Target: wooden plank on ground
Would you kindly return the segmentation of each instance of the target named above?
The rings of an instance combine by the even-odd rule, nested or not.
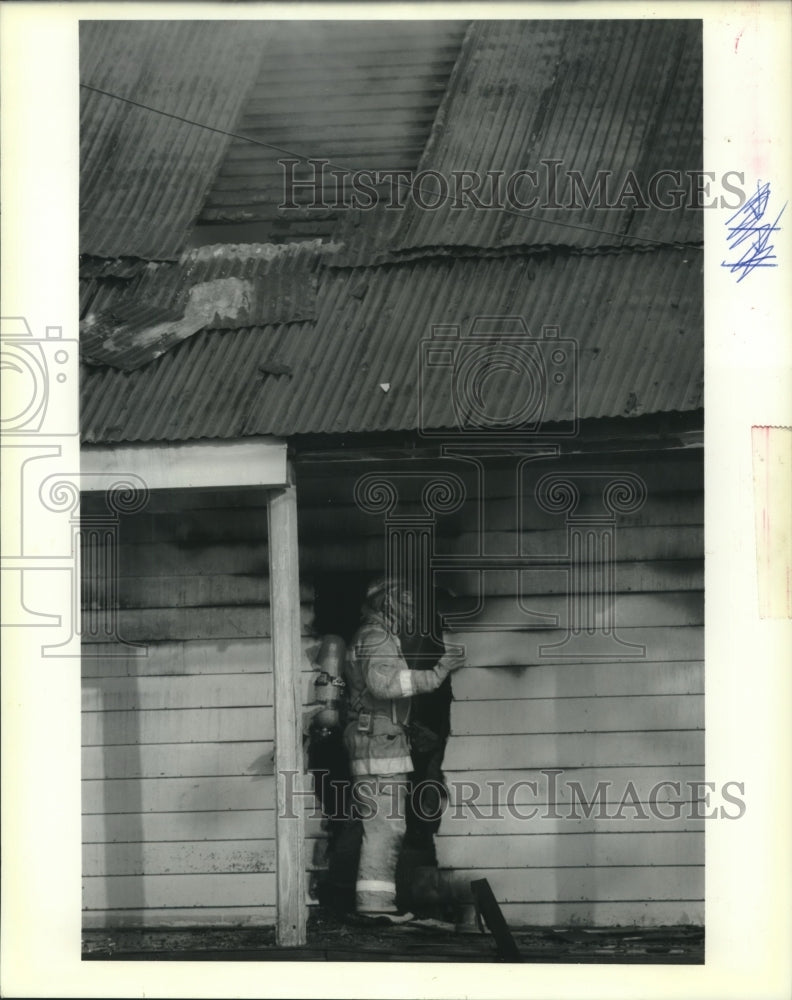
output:
[[[444,760],[445,771],[471,770],[485,768],[546,767],[574,768],[612,765],[622,767],[647,765],[654,766],[697,765],[704,761],[704,734],[700,731],[661,731],[646,733],[578,733],[568,734],[485,736],[450,737]]]
[[[497,956],[503,961],[518,962],[522,960],[505,918],[499,907],[488,881],[485,877],[484,879],[472,880],[470,887],[475,903],[477,913],[495,939]]]
[[[573,836],[540,835],[531,837],[519,836],[496,836],[440,838],[437,845],[439,865],[444,868],[463,869],[486,869],[497,859],[498,867],[525,869],[596,866],[695,865],[704,866],[704,838],[703,833],[667,833],[607,833]]]
[[[467,667],[454,674],[452,681],[455,702],[532,698],[555,698],[647,695],[702,694],[704,690],[704,661],[679,662],[636,661],[629,663],[544,664],[527,667]]]
[[[666,696],[598,697],[461,702],[452,705],[451,720],[452,731],[458,738],[466,735],[598,732],[643,732],[655,730],[687,730],[704,728],[704,695],[670,695]]]

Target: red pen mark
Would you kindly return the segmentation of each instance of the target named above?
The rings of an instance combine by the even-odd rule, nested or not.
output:
[[[734,47],[734,51],[737,55],[738,46],[742,36],[745,29],[743,27],[736,37]]]

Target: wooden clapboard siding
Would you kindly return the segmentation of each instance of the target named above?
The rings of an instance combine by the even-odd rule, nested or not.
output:
[[[479,866],[446,872],[444,881],[453,896],[461,902],[470,902],[470,880],[487,878],[497,899],[500,903],[522,903],[543,902],[566,903],[593,900],[597,901],[658,900],[703,900],[703,866],[696,864],[670,865],[645,864],[624,866],[608,865],[556,866],[549,868],[483,868]]]
[[[627,833],[591,833],[569,836],[555,834],[527,836],[523,835],[496,835],[480,838],[461,837],[441,838],[438,847],[438,860],[441,867],[454,870],[462,870],[477,866],[484,849],[500,869],[541,869],[593,867],[699,866],[701,858],[703,832],[676,832],[672,835],[659,835],[654,831]]]
[[[82,734],[84,746],[140,745],[161,744],[175,745],[194,743],[216,743],[259,740],[269,742],[274,739],[273,717],[271,706],[233,708],[136,710],[110,711],[85,713],[83,717]]]
[[[451,842],[459,839],[468,843],[467,850],[480,861],[482,855],[487,855],[490,865],[498,855],[492,853],[492,837],[511,837],[528,842],[536,836],[585,838],[601,834],[620,836],[635,834],[663,834],[673,842],[676,833],[695,832],[703,837],[706,810],[700,810],[698,817],[689,800],[676,806],[658,802],[653,812],[648,804],[640,806],[643,812],[627,807],[619,810],[619,803],[610,803],[604,810],[594,809],[590,816],[584,815],[582,808],[552,811],[533,801],[515,802],[509,807],[504,803],[493,805],[485,801],[478,801],[475,813],[470,807],[458,808],[449,805],[443,812],[437,844],[438,856],[444,859],[448,850],[456,850]],[[653,841],[645,841],[646,861],[651,859]],[[477,847],[479,837],[488,842]]]
[[[261,872],[270,873],[276,871],[275,838],[264,839],[247,839],[235,841],[171,842],[124,843],[104,844],[84,844],[82,855],[83,877],[142,875],[172,875]],[[312,854],[309,850],[309,869],[313,868]]]
[[[540,647],[562,642],[566,636],[566,631],[542,629],[530,631],[503,631],[459,632],[452,636],[453,641],[464,646],[467,662],[473,667],[528,666],[550,661],[564,653],[563,649],[540,651]],[[698,626],[641,627],[619,629],[618,637],[628,644],[621,647],[605,647],[611,654],[617,650],[619,659],[629,662],[639,662],[645,659],[661,663],[665,655],[671,661],[690,660],[700,661],[703,657],[703,628]],[[567,654],[567,659],[574,659],[573,654]]]
[[[171,811],[205,812],[223,809],[235,810],[272,808],[274,789],[274,778],[270,775],[258,776],[184,777],[153,779],[125,779],[87,780],[83,782],[82,795],[83,812],[89,814],[114,813],[136,814],[148,812]]]
[[[249,491],[226,491],[201,498],[185,492],[155,495],[154,513],[121,519],[117,631],[126,640],[144,643],[143,650],[128,649],[120,642],[85,642],[82,667],[83,859],[83,895],[87,926],[273,923],[275,916],[275,803],[272,651],[266,545],[266,510],[259,495],[252,505]],[[303,701],[312,702],[314,670],[310,660],[319,643],[310,633],[312,589],[302,587]],[[105,580],[83,580],[84,616],[104,600]],[[253,570],[246,573],[238,562],[243,549],[253,554]],[[312,795],[296,800],[301,814],[314,808]],[[323,836],[317,819],[308,821],[313,837]],[[229,567],[226,574],[216,573],[218,559]],[[228,550],[228,539],[236,539],[236,550]],[[309,851],[307,868],[315,866]]]
[[[268,561],[267,544],[236,541],[203,546],[164,542],[133,545],[124,548],[120,566],[120,577],[154,576],[161,572],[170,576],[221,574],[265,575]],[[684,560],[703,546],[703,527],[696,525],[679,525],[671,530],[665,526],[623,527],[617,531],[617,557],[619,561]],[[371,537],[354,536],[342,542],[334,532],[329,539],[301,545],[302,562],[316,571],[350,571],[379,566],[384,558],[384,533]],[[561,519],[557,529],[537,531],[506,530],[489,532],[486,536],[486,551],[492,554],[518,554],[524,556],[562,556],[567,550],[567,532]],[[450,535],[438,530],[436,544],[437,554],[471,558],[479,553],[482,536],[476,531]]]
[[[224,640],[208,640],[148,641],[137,655],[119,643],[96,643],[83,650],[82,677],[86,680],[92,678],[144,676],[167,677],[272,672],[272,644],[269,637],[243,637]],[[306,635],[303,639],[303,653],[302,670],[312,671],[312,659],[319,648],[319,640]]]
[[[489,700],[484,703],[462,702],[454,707],[454,731],[457,736],[561,733],[670,731],[700,729],[703,722],[703,695],[640,696],[636,694],[627,701],[621,697],[603,696],[559,699]]]
[[[586,896],[573,902],[545,902],[501,903],[500,907],[507,923],[512,926],[562,926],[572,924],[596,927],[659,926],[704,924],[704,904],[701,898],[689,898],[670,901],[653,899],[625,900],[598,900],[592,891],[587,891]],[[465,905],[458,910],[460,920],[470,925],[475,925],[475,913],[473,905]],[[487,876],[477,873],[476,878]]]
[[[276,908],[274,904],[248,906],[178,907],[157,908],[140,904],[135,907],[93,910],[83,909],[83,926],[87,929],[100,929],[109,926],[117,928],[169,928],[226,927],[241,928],[275,924]]]
[[[457,510],[442,517],[441,523],[446,533],[459,534],[477,529],[481,520],[488,526],[514,523],[516,511],[521,510],[523,526],[532,530],[556,529],[563,521],[563,516],[546,512],[537,507],[534,498],[532,494],[522,496],[519,508],[514,497],[487,500],[482,517],[477,504],[467,501]],[[694,491],[651,495],[637,512],[616,515],[616,522],[619,527],[649,525],[703,525],[703,497]],[[303,506],[300,523],[302,536],[308,541],[323,537],[326,532],[334,530],[356,535],[371,536],[382,532],[383,516],[369,513],[352,504],[327,506]],[[597,496],[583,496],[577,511],[582,514],[601,514],[601,505]],[[422,504],[411,501],[399,503],[398,511],[401,516],[420,516],[425,513]]]
[[[385,519],[356,507],[354,483],[367,472],[401,473],[399,514],[419,514],[421,489],[436,471],[455,471],[465,483],[466,501],[456,512],[437,518],[435,552],[460,556],[460,566],[436,577],[451,593],[441,610],[458,615],[483,605],[475,617],[448,623],[447,641],[464,644],[469,665],[453,678],[452,734],[443,766],[451,789],[436,842],[444,883],[457,900],[457,917],[472,921],[469,880],[487,877],[511,924],[671,924],[703,921],[704,825],[691,784],[704,779],[703,470],[700,451],[588,455],[524,464],[518,481],[513,463],[488,466],[482,517],[476,468],[459,460],[319,463],[298,470],[304,700],[312,699],[312,576],[335,574],[339,583],[382,570]],[[92,643],[84,660],[84,859],[86,926],[174,926],[267,924],[274,922],[274,796],[266,513],[255,491],[187,491],[153,494],[147,513],[122,521],[119,565],[120,635],[147,645],[142,657],[115,643]],[[567,634],[569,575],[561,569],[477,570],[475,553],[562,556],[568,545],[564,516],[542,512],[533,493],[541,474],[572,471],[637,473],[648,486],[641,510],[616,517],[615,592],[609,605],[624,647],[598,661],[553,656],[541,647],[559,643]],[[306,796],[307,868],[320,864],[312,849],[325,835],[314,804]],[[579,513],[597,514],[602,480],[582,480]],[[102,602],[102,588],[87,580],[83,589],[87,607]],[[553,786],[542,771],[564,769]]]
[[[231,607],[239,605],[260,605],[269,603],[269,581],[258,574],[217,574],[213,575],[166,575],[161,577],[141,576],[123,576],[119,578],[119,600],[125,609],[169,607],[175,605],[181,608],[206,607]],[[102,596],[99,586],[88,580],[83,587],[83,599],[87,607],[100,601]],[[302,600],[307,603],[311,600],[311,588],[304,587],[301,594]]]
[[[535,531],[488,531],[483,536],[476,532],[463,533],[452,538],[439,537],[437,552],[461,556],[474,556],[483,551],[491,555],[552,556],[564,555],[568,549],[567,529],[563,528],[557,530]],[[623,527],[616,530],[616,558],[620,561],[634,561],[652,559],[665,560],[686,559],[692,551],[700,550],[703,545],[703,527],[684,525],[670,530],[664,526]],[[352,548],[355,555],[363,555],[371,543]]]
[[[274,839],[261,839],[202,843],[184,842],[175,844],[171,842],[157,843],[88,844],[83,846],[82,864],[84,877],[132,875],[193,874],[212,874],[216,872],[275,872]]]
[[[597,697],[602,696],[618,697],[664,695],[702,695],[704,690],[704,665],[702,661],[665,661],[643,660],[627,663],[560,663],[495,668],[489,667],[468,667],[452,678],[455,701],[479,701],[496,700]]]
[[[226,606],[222,607],[136,608],[122,608],[117,612],[118,632],[127,641],[140,642],[163,640],[228,638],[243,637],[270,637],[271,631],[269,607],[261,606]],[[303,605],[301,609],[301,621],[304,632],[308,632],[308,627],[313,615],[311,606]],[[90,608],[83,612],[85,643],[94,641],[89,631]],[[106,642],[106,634],[100,632],[95,641]]]
[[[275,898],[275,874],[267,872],[223,873],[169,875],[129,874],[113,876],[83,877],[83,906],[89,910],[112,910],[144,906],[156,908],[259,905],[272,905]]]
[[[131,685],[129,677],[97,677],[83,687],[82,708],[84,712],[120,710],[164,710],[232,707],[260,705],[270,707],[273,703],[272,672],[251,673],[234,675],[218,674],[191,676],[139,676]],[[305,670],[301,678],[304,704],[311,700],[315,671]]]
[[[147,576],[120,576],[119,581],[120,599],[125,608],[131,609],[167,606],[168,601],[179,601],[179,607],[232,607],[238,605],[255,605],[268,601],[268,586],[260,574],[220,573],[212,575],[168,575],[160,578]],[[615,565],[615,579],[618,593],[702,590],[703,584],[703,569],[701,560],[682,559],[620,562]],[[520,593],[524,596],[550,594],[566,595],[569,586],[567,572],[555,569],[536,570],[483,570],[486,586],[483,591],[493,597]],[[482,590],[478,572],[463,566],[459,569],[438,571],[438,579],[461,597],[479,594]],[[83,595],[87,607],[101,600],[99,588],[84,580]],[[303,588],[303,599],[307,604],[309,588]],[[381,523],[377,530],[382,536],[383,528]],[[339,571],[339,578],[343,580],[343,571]]]
[[[593,472],[617,475],[628,472],[641,476],[649,495],[704,490],[703,451],[691,449],[659,452],[625,450],[606,454],[579,454],[524,461],[517,476],[517,460],[499,461],[487,459],[485,464],[473,456],[468,460],[451,457],[357,463],[351,462],[312,463],[311,467],[301,469],[300,484],[301,503],[304,507],[348,505],[355,501],[355,485],[362,476],[375,474],[390,477],[408,471],[397,480],[399,494],[404,500],[419,503],[424,484],[441,472],[452,472],[463,480],[467,497],[479,497],[479,468],[484,465],[484,490],[488,501],[513,498],[518,479],[522,496],[533,496],[534,487],[539,478],[546,473]],[[581,494],[592,495],[600,492],[603,482],[591,480],[580,484]]]
[[[691,797],[689,784],[703,779],[703,771],[700,765],[676,765],[632,767],[613,765],[590,766],[577,768],[565,767],[562,774],[554,778],[552,772],[555,766],[550,764],[540,766],[504,769],[495,776],[488,770],[446,771],[449,788],[446,818],[458,828],[460,820],[472,822],[468,832],[475,833],[476,821],[486,812],[506,823],[511,813],[510,804],[529,805],[550,803],[568,805],[580,800],[581,795],[591,802],[596,792],[600,792],[604,800],[612,804],[621,800],[629,784],[641,802],[649,801],[654,789],[657,800],[663,803],[673,800],[689,801]],[[662,783],[677,782],[681,788],[677,791]],[[570,810],[566,808],[561,815],[569,817]],[[595,810],[594,817],[599,818],[601,813]]]
[[[452,735],[446,751],[445,768],[452,771],[484,768],[507,769],[516,765],[569,768],[588,766],[664,766],[697,765],[703,761],[704,740],[702,731],[682,730],[616,733],[549,733],[529,735],[476,735],[456,736],[453,732],[454,719],[452,713]]]
[[[522,569],[496,570],[492,569],[478,570],[463,565],[458,569],[442,569],[436,575],[438,583],[460,598],[484,594],[492,598],[518,594],[526,598],[536,595],[566,595],[569,591],[569,575],[565,570],[555,569],[528,570]],[[703,565],[701,560],[683,558],[671,560],[616,562],[614,572],[616,594],[626,594],[634,592],[659,593],[666,591],[701,591],[704,583]],[[587,592],[589,584],[584,580],[581,593]]]
[[[86,780],[183,777],[237,776],[241,774],[260,775],[272,774],[274,769],[273,756],[274,744],[270,741],[257,740],[246,742],[219,741],[212,743],[142,745],[136,744],[115,746],[104,744],[82,747],[82,763],[83,775]]]
[[[514,597],[482,596],[480,600],[446,602],[447,612],[445,620],[458,630],[473,628],[516,630],[559,627],[567,628],[570,617],[570,598],[565,594],[530,597],[519,595]],[[590,623],[595,628],[607,627],[611,621],[618,627],[628,628],[652,626],[704,625],[703,595],[699,592],[668,592],[660,594],[617,594],[597,600]]]
[[[209,537],[214,541],[244,541],[266,535],[266,514],[265,510],[240,507],[232,519],[224,519],[218,525],[216,509],[209,508],[192,511],[188,520],[179,512],[153,512],[148,509],[124,524],[123,541],[125,545],[158,542],[177,542],[188,545]],[[370,514],[355,504],[351,495],[343,502],[321,505],[301,501],[299,518],[300,538],[306,542],[324,541],[331,534],[342,533],[346,536],[376,536],[382,534],[382,516]],[[620,527],[650,525],[703,525],[703,496],[694,492],[651,494],[638,512],[617,515],[617,523]],[[564,518],[538,509],[531,494],[522,499],[523,519],[526,527],[536,530],[557,528]],[[466,502],[461,508],[442,520],[455,534],[475,530],[480,522],[477,506]],[[510,523],[516,514],[514,497],[489,500],[485,511],[487,524]],[[582,514],[599,514],[601,509],[597,496],[583,496],[578,511]],[[420,515],[425,511],[420,503],[408,501],[399,505],[399,513],[408,516]]]
[[[591,833],[569,836],[554,834],[485,836],[477,840],[467,837],[445,838],[440,841],[438,857],[441,868],[456,870],[476,866],[478,850],[485,846],[500,868],[539,869],[594,867],[654,867],[698,866],[700,859],[702,833],[689,831],[663,837],[654,835],[650,847],[645,840],[653,833]],[[111,844],[85,844],[83,848],[83,877],[88,878],[142,875],[210,875],[218,873],[270,873],[275,871],[275,839],[237,841],[119,843]],[[314,867],[313,860],[308,861],[309,870]]]
[[[702,924],[704,919],[704,907],[701,901],[605,901],[588,900],[571,903],[546,903],[502,904],[501,908],[508,923],[513,926],[561,926],[578,923],[602,927],[644,926]],[[121,928],[156,928],[167,926],[175,928],[208,927],[223,927],[243,928],[275,923],[275,906],[218,906],[208,910],[198,907],[157,909],[148,907],[112,910],[113,926]],[[87,930],[107,926],[106,911],[84,911],[83,923]],[[473,905],[459,907],[458,916],[460,921],[475,926]]]
[[[469,666],[455,675],[450,737],[443,765],[450,791],[436,844],[447,891],[455,893],[467,917],[470,879],[487,877],[507,919],[514,923],[654,923],[701,922],[703,915],[704,825],[696,783],[704,780],[704,702],[703,501],[700,457],[666,454],[651,468],[651,460],[590,460],[591,470],[608,465],[642,475],[650,491],[639,513],[616,518],[615,592],[595,612],[592,624],[602,629],[611,615],[623,645],[597,660],[585,661],[586,643],[576,645],[577,658],[558,659],[565,647],[541,650],[564,639],[569,618],[569,574],[560,570],[476,570],[475,562],[440,575],[453,595],[443,600],[449,640],[464,646]],[[564,522],[536,511],[532,488],[543,469],[524,466],[522,511],[524,534],[516,534],[506,499],[490,502],[479,545],[484,552],[560,553],[566,551]],[[458,531],[446,540],[445,552],[469,544],[466,516],[457,516]],[[589,483],[579,512],[595,513],[594,480]],[[607,650],[601,633],[589,640],[588,651]],[[479,605],[468,619],[458,614]],[[562,771],[551,779],[547,769]]]
[[[199,844],[208,841],[222,842],[240,840],[275,839],[275,811],[270,808],[249,810],[218,809],[199,812],[176,812],[136,813],[131,821],[129,814],[113,813],[84,814],[83,819],[83,844],[141,843],[173,841]],[[321,836],[322,826],[320,817],[311,810],[306,808],[306,836],[311,839]]]

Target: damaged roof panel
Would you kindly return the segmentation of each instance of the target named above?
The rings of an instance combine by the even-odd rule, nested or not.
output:
[[[82,423],[85,442],[184,440],[252,435],[415,430],[422,419],[428,429],[456,427],[454,359],[432,366],[423,410],[418,406],[418,367],[434,324],[460,325],[465,338],[476,316],[523,316],[532,334],[524,364],[549,376],[554,370],[541,334],[543,326],[557,326],[561,338],[577,342],[577,398],[568,379],[560,391],[549,389],[541,417],[546,422],[564,421],[573,412],[581,419],[693,410],[703,407],[703,285],[700,253],[663,249],[650,252],[587,256],[556,253],[527,257],[436,259],[373,269],[325,271],[315,321],[222,332],[203,330],[139,371],[127,372],[85,368],[81,387]],[[515,400],[505,393],[491,401],[494,419],[509,417]]]
[[[230,139],[221,131],[231,131],[257,71],[262,43],[268,32],[267,22],[183,21],[82,21],[80,27],[80,84],[80,98],[80,252],[107,258],[132,257],[154,260],[176,259],[184,243],[186,231],[197,217]]]
[[[183,254],[178,264],[151,263],[132,282],[100,282],[80,327],[82,360],[130,371],[141,368],[202,328],[233,329],[314,319],[317,315],[318,269],[323,258],[334,251],[333,245],[314,243],[280,245],[221,245],[197,248]]]
[[[275,242],[331,235],[342,209],[334,208],[336,180],[330,173],[318,185],[330,207],[313,206],[313,189],[295,188],[294,208],[284,208],[284,170],[278,162],[292,151],[301,156],[325,160],[350,169],[416,169],[461,45],[467,21],[274,21],[260,70],[245,106],[236,131],[250,140],[233,139],[201,213],[201,223],[256,222],[270,226],[267,238]],[[296,180],[313,180],[313,169],[300,164],[293,169]]]
[[[365,265],[443,248],[538,248],[567,245],[578,249],[658,243],[700,244],[703,239],[702,211],[694,207],[693,184],[686,172],[702,168],[702,22],[671,20],[474,21],[468,32],[418,170],[438,172],[445,180],[445,193],[428,177],[424,208],[409,196],[402,211],[347,212],[335,237],[349,247],[342,264]],[[471,171],[466,186],[475,185],[474,194],[454,203],[462,182],[454,182],[454,171]],[[678,171],[682,180],[679,185],[667,174],[652,188],[651,179],[663,170]],[[674,209],[671,192],[677,186],[686,192],[682,205]],[[502,174],[496,186],[490,171]]]

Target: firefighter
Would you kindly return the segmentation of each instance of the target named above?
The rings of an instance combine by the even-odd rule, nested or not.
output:
[[[344,737],[354,784],[353,794],[362,823],[363,833],[355,892],[356,911],[365,914],[397,914],[395,874],[406,823],[407,774],[413,770],[406,728],[409,718],[411,697],[437,689],[451,672],[464,665],[463,657],[446,653],[430,670],[411,671],[403,655],[398,633],[403,629],[411,631],[414,611],[412,595],[397,578],[384,578],[376,581],[368,588],[360,626],[349,648],[345,667],[349,712]]]

